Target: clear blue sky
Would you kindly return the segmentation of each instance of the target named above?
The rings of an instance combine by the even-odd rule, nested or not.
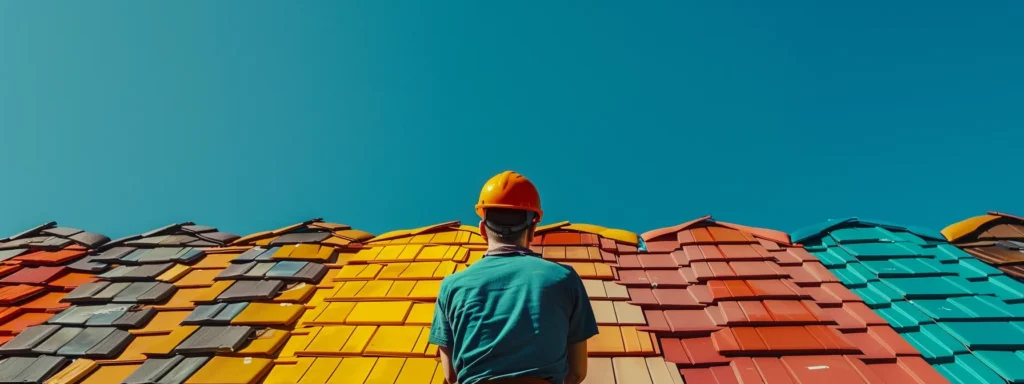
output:
[[[378,233],[455,219],[472,220],[475,195],[488,176],[507,168],[522,171],[540,186],[549,222],[566,219],[642,231],[678,223],[709,213],[722,220],[789,231],[829,218],[851,215],[936,228],[993,209],[1023,214],[1020,144],[1024,136],[1024,3],[1007,1],[965,2],[797,2],[775,7],[776,2],[586,1],[455,2],[451,1],[211,1],[1,1],[0,14],[0,234],[8,235],[49,220],[118,237],[187,219],[244,235],[318,216]]]

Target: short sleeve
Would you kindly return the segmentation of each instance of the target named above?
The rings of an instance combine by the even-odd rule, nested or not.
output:
[[[594,313],[581,278],[573,271],[571,274],[571,283],[572,287],[574,304],[570,319],[568,338],[568,344],[575,344],[586,340],[598,334],[598,329]]]
[[[452,331],[445,309],[447,303],[443,299],[445,295],[439,293],[436,303],[431,327],[428,342],[441,347],[450,348],[452,343]],[[445,291],[443,285],[441,291]]]

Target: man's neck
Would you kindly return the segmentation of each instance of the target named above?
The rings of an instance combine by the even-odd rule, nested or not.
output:
[[[514,252],[533,252],[528,246],[517,244],[508,244],[497,242],[490,242],[488,249],[486,253],[489,254],[516,253]]]

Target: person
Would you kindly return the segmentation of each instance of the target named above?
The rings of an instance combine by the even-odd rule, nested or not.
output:
[[[528,247],[543,214],[537,189],[528,179],[513,171],[505,171],[491,178],[482,189],[476,210],[481,219],[480,232],[489,245],[484,257],[460,273],[447,276],[442,280],[428,341],[438,347],[446,382],[450,384],[580,384],[587,375],[587,340],[598,333],[597,323],[581,278],[572,268],[543,259]]]

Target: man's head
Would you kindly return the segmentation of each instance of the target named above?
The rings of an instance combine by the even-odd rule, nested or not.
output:
[[[489,243],[496,243],[509,245],[528,246],[532,238],[536,225],[534,218],[534,212],[524,210],[510,209],[494,208],[487,210],[485,219],[480,222],[480,229],[481,233]]]
[[[541,210],[539,193],[532,183],[520,174],[510,171],[505,171],[491,178],[482,189],[476,206],[476,210],[481,219],[480,227],[481,233],[489,242],[513,245],[527,245],[532,237],[533,230],[540,221],[544,212]]]

